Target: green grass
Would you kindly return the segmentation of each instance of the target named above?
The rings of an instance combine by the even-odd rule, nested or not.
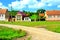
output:
[[[8,24],[21,25],[31,27],[44,27],[49,30],[51,31],[60,33],[60,21],[43,21],[31,22],[23,22],[25,21],[21,22],[23,21],[12,22],[0,21],[0,24]]]
[[[11,40],[15,38],[16,38],[20,37],[18,38],[25,36],[26,34],[26,32],[21,30],[16,30],[11,28],[3,27],[5,26],[0,26],[0,40]]]
[[[28,39],[26,40],[31,40],[32,36],[28,37]]]

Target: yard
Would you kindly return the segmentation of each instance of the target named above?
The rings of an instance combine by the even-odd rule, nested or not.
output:
[[[12,22],[0,21],[0,24],[10,24],[19,25],[31,27],[35,27],[39,28],[42,27],[46,28],[46,29],[51,31],[60,33],[60,21],[43,21],[31,22],[23,22],[25,21],[21,22],[23,21]]]
[[[3,27],[5,26],[0,26],[0,40],[12,40],[13,39],[22,37],[26,35],[26,32],[21,30],[16,30],[11,28]]]

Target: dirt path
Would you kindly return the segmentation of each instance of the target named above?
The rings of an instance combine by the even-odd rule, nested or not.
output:
[[[57,33],[51,32],[43,28],[35,28],[22,26],[14,25],[4,24],[0,24],[1,25],[6,26],[17,29],[22,29],[26,31],[28,31],[26,32],[30,35],[28,36],[32,36],[31,39],[32,40],[60,40],[60,33]],[[18,40],[20,40],[19,38]],[[22,40],[23,40],[23,39],[22,38]]]

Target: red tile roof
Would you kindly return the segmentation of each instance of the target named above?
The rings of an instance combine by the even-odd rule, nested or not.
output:
[[[17,13],[17,14],[21,14],[21,15],[25,16],[25,13],[24,13],[20,11],[18,12]]]
[[[0,14],[5,14],[7,11],[7,9],[0,9]]]
[[[51,11],[46,11],[46,14],[49,15],[60,15],[60,10],[49,10]]]

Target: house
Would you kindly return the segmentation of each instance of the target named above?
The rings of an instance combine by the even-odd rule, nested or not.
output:
[[[30,21],[32,20],[28,17],[24,17],[24,21]]]
[[[19,12],[21,11],[17,12],[16,17],[17,22],[18,21],[22,21],[23,12]]]
[[[26,15],[24,12],[19,11],[18,13],[17,11],[16,17],[16,21],[30,21],[30,19],[27,13]]]
[[[7,20],[8,16],[8,12],[7,14],[8,10],[6,9],[1,9],[0,7],[0,20]]]
[[[49,10],[51,11],[46,11],[45,16],[46,16],[46,20],[52,20],[50,21],[56,20],[60,20],[60,10]]]

